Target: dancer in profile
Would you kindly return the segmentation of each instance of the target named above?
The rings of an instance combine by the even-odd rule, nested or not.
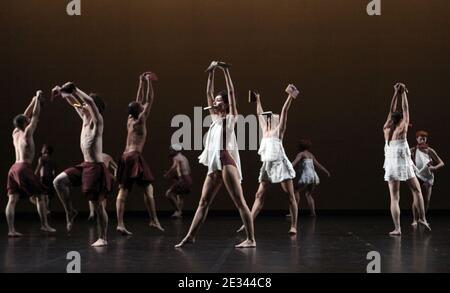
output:
[[[297,204],[299,205],[300,201],[300,195],[302,192],[305,196],[310,210],[310,215],[314,218],[316,215],[315,206],[315,202],[313,197],[315,189],[320,182],[319,176],[315,170],[317,168],[324,173],[329,177],[331,176],[330,172],[321,164],[319,162],[310,150],[312,144],[310,140],[306,139],[301,139],[299,143],[298,153],[293,163],[294,168],[298,166],[297,173],[299,178],[295,193],[296,197]]]
[[[172,161],[172,165],[170,169],[165,173],[164,178],[173,178],[174,182],[170,188],[166,191],[166,196],[175,209],[174,214],[170,217],[175,218],[181,218],[183,209],[184,197],[191,192],[192,184],[191,171],[188,159],[183,155],[182,150],[182,146],[178,144],[175,144],[170,147],[169,151],[169,155]]]
[[[56,232],[56,230],[48,225],[46,203],[44,196],[46,192],[44,187],[32,170],[32,164],[35,154],[34,134],[38,125],[41,109],[41,103],[43,103],[43,92],[38,90],[24,113],[16,116],[13,121],[14,127],[12,134],[13,144],[15,149],[16,161],[11,167],[8,173],[7,184],[8,201],[5,212],[8,228],[8,237],[19,237],[24,235],[16,231],[15,226],[15,215],[16,205],[19,200],[24,198],[35,197],[36,204],[41,223],[41,230],[47,232]]]
[[[76,166],[67,169],[56,177],[54,181],[54,185],[57,192],[66,211],[67,231],[71,231],[74,219],[77,213],[73,207],[70,197],[70,186],[81,185],[82,191],[88,201],[93,204],[97,215],[98,229],[98,240],[91,245],[95,247],[107,245],[107,237],[108,217],[103,202],[107,195],[111,190],[111,183],[112,179],[103,162],[103,135],[104,123],[102,115],[106,107],[102,98],[95,94],[87,94],[76,87],[73,83],[70,82],[65,84],[62,88],[55,87],[53,91],[54,95],[61,96],[73,107],[82,120],[82,125],[80,141],[80,145],[84,160],[84,162]]]
[[[256,111],[258,116],[259,124],[262,130],[263,137],[260,144],[259,153],[262,163],[259,178],[259,185],[251,211],[254,220],[260,212],[263,206],[266,194],[271,184],[276,184],[280,183],[282,188],[288,196],[291,218],[291,224],[289,234],[297,234],[297,222],[298,208],[292,179],[295,179],[296,174],[291,163],[287,157],[283,145],[283,140],[286,130],[287,125],[288,113],[292,100],[296,98],[299,92],[294,85],[288,85],[286,90],[288,96],[285,102],[280,115],[269,112],[264,112],[259,94],[254,93],[256,101]],[[245,229],[243,225],[238,231],[239,232]]]
[[[420,183],[424,197],[425,213],[428,211],[430,203],[434,181],[434,173],[438,170],[444,167],[444,162],[438,155],[436,151],[428,145],[428,132],[421,130],[416,133],[416,137],[417,145],[411,149],[412,158],[417,168],[416,175]],[[413,221],[412,225],[417,227],[418,217],[418,212],[416,208],[413,203],[412,209],[413,213]]]
[[[395,228],[389,235],[396,236],[401,236],[400,215],[400,208],[399,204],[400,196],[400,182],[406,181],[413,195],[414,202],[413,204],[417,211],[418,223],[422,225],[429,230],[431,230],[429,225],[426,219],[423,199],[420,184],[415,174],[415,167],[411,157],[411,152],[407,140],[407,133],[409,126],[410,117],[406,86],[401,83],[397,83],[394,87],[394,95],[392,99],[389,113],[383,128],[385,143],[385,158],[384,165],[385,173],[384,180],[388,183],[391,200],[391,204],[390,208]],[[402,111],[397,111],[397,105],[400,98]]]
[[[144,190],[144,203],[147,207],[150,217],[150,221],[149,226],[159,230],[164,231],[157,218],[153,184],[154,178],[150,169],[142,154],[147,137],[147,122],[154,99],[154,92],[152,82],[158,80],[155,73],[147,72],[140,75],[139,82],[139,86],[136,100],[128,104],[127,136],[125,149],[121,158],[118,164],[117,179],[119,186],[119,191],[116,202],[117,221],[118,221],[116,230],[124,235],[133,235],[125,226],[124,221],[125,202],[135,182]]]
[[[236,105],[234,86],[230,74],[229,67],[226,63],[213,61],[207,70],[208,74],[207,91],[207,99],[210,113],[213,121],[209,129],[205,142],[204,150],[199,158],[199,162],[208,167],[208,173],[204,182],[201,198],[193,220],[187,235],[183,239],[176,247],[181,247],[188,243],[194,243],[200,227],[204,222],[211,204],[223,183],[239,212],[244,225],[247,236],[246,240],[235,246],[238,248],[247,248],[256,246],[254,234],[253,220],[249,209],[245,201],[241,184],[242,177],[240,165],[240,160],[237,142],[234,130],[238,117],[238,113]],[[218,68],[224,72],[227,91],[222,91],[216,96],[214,96],[214,72]]]
[[[38,164],[35,170],[35,174],[39,177],[41,183],[45,188],[44,201],[45,199],[48,214],[50,214],[50,202],[54,197],[56,193],[54,189],[53,182],[56,176],[56,165],[52,157],[54,150],[52,146],[45,144],[42,147],[40,156],[38,160]],[[36,204],[36,201],[32,200],[33,204]]]

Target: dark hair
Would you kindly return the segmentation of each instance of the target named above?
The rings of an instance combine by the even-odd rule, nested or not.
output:
[[[229,103],[228,91],[224,90],[220,91],[217,95],[217,96],[221,96],[223,100],[226,104],[230,104]]]
[[[393,134],[396,128],[403,118],[403,112],[397,111],[396,111],[391,114],[391,118],[392,124],[390,127],[390,128],[388,139],[389,144],[392,139],[393,135]]]
[[[138,102],[132,101],[134,102],[129,103],[128,108],[128,114],[131,115],[134,119],[138,119],[140,114],[142,110],[141,111],[141,106]]]
[[[312,144],[312,142],[308,139],[302,139],[299,141],[299,145],[298,150],[301,151],[309,150],[311,148]]]
[[[427,137],[427,139],[429,135],[427,131],[421,130],[419,131],[417,131],[416,134],[416,138],[419,137]]]
[[[101,115],[102,115],[106,108],[106,104],[100,96],[94,93],[92,93],[89,95],[94,101],[95,105],[96,105],[98,110]]]
[[[48,154],[51,155],[53,154],[54,150],[54,149],[51,145],[45,144],[44,143],[43,148],[46,147],[47,149]]]
[[[28,117],[22,114],[18,114],[20,115],[15,116],[13,120],[14,127],[19,129],[23,131],[25,128],[25,124],[28,119]]]

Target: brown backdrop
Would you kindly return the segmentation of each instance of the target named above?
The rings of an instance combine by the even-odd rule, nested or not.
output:
[[[409,135],[411,145],[414,131],[423,128],[430,131],[432,144],[445,160],[450,145],[446,117],[449,104],[450,0],[382,0],[382,17],[370,17],[364,12],[368,1],[356,0],[335,1],[325,0],[184,0],[82,1],[82,17],[70,17],[65,14],[66,1],[47,0],[33,1],[2,0],[0,6],[1,109],[0,132],[1,142],[0,185],[5,186],[8,168],[14,161],[11,139],[11,119],[25,108],[36,89],[48,91],[56,84],[72,79],[84,90],[98,92],[106,98],[108,104],[104,142],[105,151],[117,157],[123,152],[125,137],[126,105],[135,96],[139,72],[150,69],[158,73],[160,80],[156,86],[156,99],[149,123],[150,136],[144,153],[157,177],[156,187],[158,208],[164,210],[170,207],[162,195],[168,185],[162,178],[163,171],[168,168],[167,149],[171,135],[170,120],[176,114],[183,113],[193,116],[193,106],[205,105],[205,68],[212,59],[221,59],[234,64],[232,71],[239,100],[239,111],[244,114],[254,113],[254,106],[246,103],[246,91],[256,87],[262,94],[265,108],[279,112],[285,97],[283,90],[287,83],[295,83],[302,91],[301,99],[292,104],[285,141],[286,152],[293,158],[298,138],[307,137],[313,139],[315,155],[334,173],[330,180],[323,178],[318,195],[318,207],[324,209],[388,209],[388,191],[383,179],[383,139],[381,129],[387,113],[394,81],[403,81],[409,86],[413,128]],[[46,141],[56,147],[55,157],[61,169],[82,161],[79,146],[80,120],[65,103],[56,102],[45,106],[36,136],[37,147]],[[255,151],[242,151],[245,196],[251,202],[256,188],[260,164]],[[450,209],[448,168],[438,173],[432,207]],[[193,168],[195,188],[187,201],[187,207],[192,208],[197,204],[206,168],[199,165],[196,158],[200,151],[187,152]],[[267,201],[267,209],[287,208],[287,201],[279,187],[274,187]],[[215,202],[213,209],[232,209],[232,202],[223,192]],[[129,198],[128,209],[143,210],[142,196],[135,193]],[[408,207],[412,198],[404,186],[402,205]],[[78,192],[74,194],[79,209],[88,206]],[[31,205],[22,203],[19,210],[31,209]],[[5,195],[0,198],[2,211],[6,201]]]

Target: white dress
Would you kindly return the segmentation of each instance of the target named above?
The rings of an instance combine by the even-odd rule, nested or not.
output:
[[[319,177],[316,171],[315,170],[314,163],[313,159],[303,159],[300,164],[299,172],[300,176],[298,183],[300,185],[306,185],[313,184],[318,185],[320,182]]]
[[[291,163],[287,157],[284,150],[281,139],[277,137],[266,137],[261,140],[261,144],[258,153],[260,156],[263,164],[260,170],[259,182],[263,181],[267,181],[271,183],[279,183],[284,181],[295,178],[296,174]]]
[[[429,155],[423,152],[418,148],[417,147],[415,154],[415,164],[417,168],[416,173],[417,177],[427,184],[432,185],[434,184],[434,175],[429,169],[429,165],[432,161]]]
[[[226,121],[226,127],[227,143],[226,148],[235,162],[239,173],[239,177],[242,181],[241,165],[240,160],[238,146],[234,129],[235,124],[238,118],[237,116],[228,114],[225,119],[217,115],[212,115],[212,123],[207,133],[204,145],[204,150],[198,158],[200,163],[208,167],[208,175],[216,171],[222,171],[222,164],[220,158],[220,151],[223,150],[222,144],[223,132],[223,122]]]
[[[416,168],[411,158],[411,152],[408,143],[406,139],[399,140],[393,140],[388,143],[386,140],[385,149],[385,159],[384,163],[385,175],[384,177],[385,181],[406,181],[410,179],[415,177]]]

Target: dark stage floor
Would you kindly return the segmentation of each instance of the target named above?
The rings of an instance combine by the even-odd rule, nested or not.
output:
[[[367,263],[366,256],[369,251],[378,251],[381,255],[381,272],[450,272],[450,217],[440,215],[429,218],[434,232],[428,233],[421,229],[413,230],[410,226],[409,218],[402,219],[404,236],[394,238],[387,235],[392,226],[390,216],[342,216],[320,215],[316,220],[305,216],[300,218],[300,232],[298,237],[290,238],[287,233],[289,224],[283,216],[261,216],[256,222],[257,249],[238,250],[233,246],[243,238],[233,232],[240,226],[239,216],[210,216],[202,229],[195,245],[181,249],[174,249],[173,245],[182,238],[190,223],[191,216],[187,216],[182,220],[173,220],[162,216],[162,223],[166,230],[164,234],[148,228],[146,217],[128,216],[128,228],[134,233],[134,237],[123,237],[114,232],[115,218],[110,221],[109,247],[93,249],[88,245],[95,240],[95,226],[88,223],[80,216],[71,235],[64,233],[64,223],[60,221],[52,221],[59,232],[52,237],[40,232],[37,218],[18,215],[17,230],[27,235],[19,239],[7,239],[6,224],[3,217],[0,226],[0,272],[65,272],[67,263],[66,254],[70,251],[78,251],[81,255],[81,272],[156,272],[160,273],[213,272],[273,272],[365,272]]]

